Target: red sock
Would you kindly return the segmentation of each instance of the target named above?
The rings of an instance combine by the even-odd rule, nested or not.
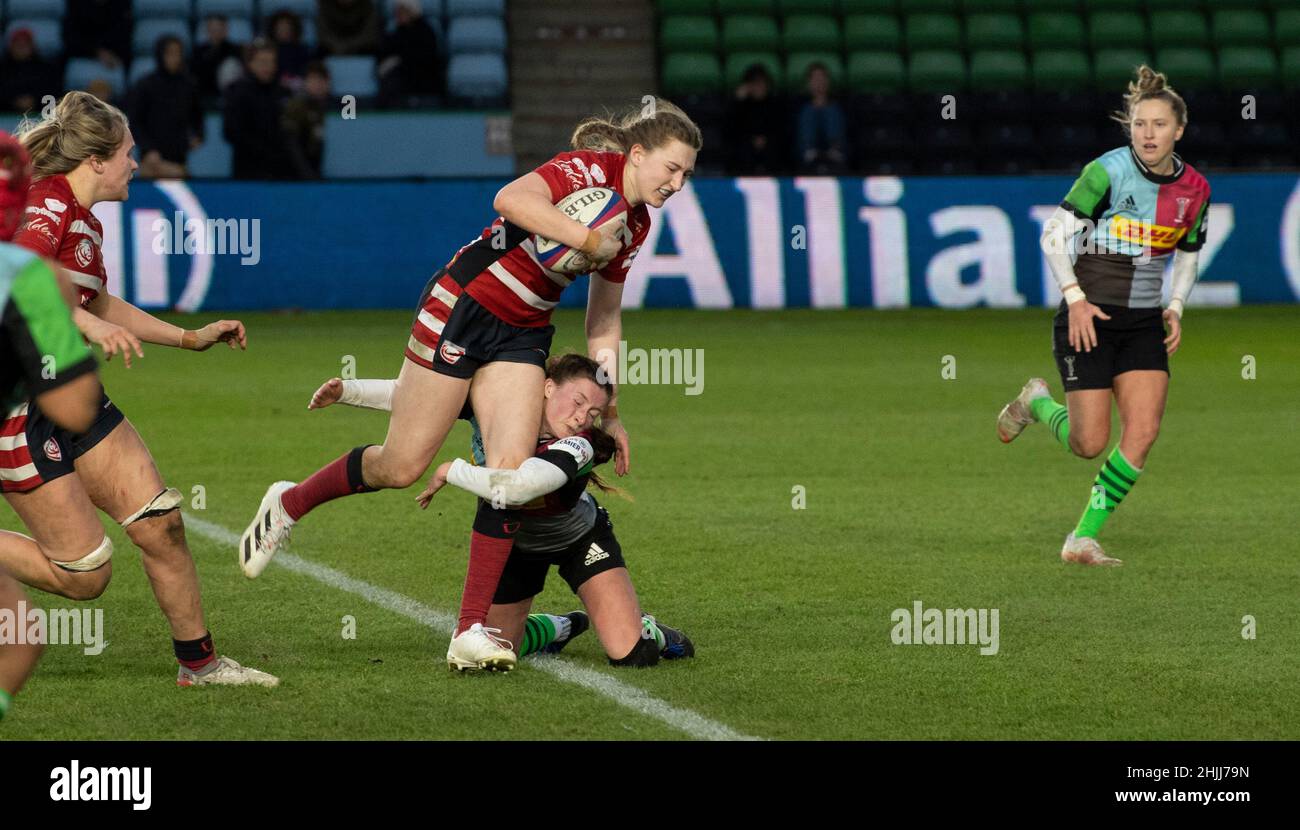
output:
[[[301,483],[285,491],[281,496],[281,502],[287,514],[296,521],[322,503],[354,493],[370,492],[375,489],[366,485],[361,475],[361,457],[366,447],[358,447],[329,463]]]
[[[484,623],[502,573],[513,546],[513,535],[503,538],[485,535],[477,531],[472,532],[468,569],[461,602],[459,620],[456,633],[460,633],[476,623]]]

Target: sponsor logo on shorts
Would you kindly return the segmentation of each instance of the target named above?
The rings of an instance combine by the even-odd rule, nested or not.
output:
[[[449,341],[443,340],[439,346],[439,355],[448,365],[454,365],[465,353],[465,349]]]
[[[89,239],[84,238],[77,243],[74,253],[77,263],[82,267],[87,267],[92,263],[94,256],[94,251],[92,243]]]
[[[516,534],[522,523],[518,521],[512,522],[503,522],[502,527],[503,530],[506,534],[511,535]]]
[[[588,551],[584,562],[584,566],[590,566],[597,562],[610,557],[610,553],[602,549],[598,544],[593,542]]]
[[[61,448],[55,438],[51,437],[44,444],[43,448],[45,454],[49,460],[57,462],[62,460]]]
[[[1076,356],[1065,356],[1063,359],[1066,364],[1068,373],[1066,380],[1068,381],[1079,380],[1075,373],[1075,365]]]

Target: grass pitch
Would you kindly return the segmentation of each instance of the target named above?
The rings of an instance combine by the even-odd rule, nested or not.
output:
[[[1062,397],[1050,354],[1050,311],[628,312],[624,326],[633,348],[701,348],[706,358],[703,395],[671,385],[628,387],[619,402],[632,437],[632,474],[620,482],[636,500],[606,499],[645,609],[693,637],[698,658],[638,672],[608,668],[593,635],[569,646],[564,662],[749,736],[773,739],[1211,739],[1300,737],[1300,700],[1293,692],[1297,589],[1295,504],[1300,402],[1300,346],[1293,307],[1189,312],[1163,429],[1141,480],[1104,528],[1100,541],[1126,565],[1108,570],[1062,565],[1056,554],[1083,507],[1099,462],[1070,457],[1037,425],[1009,447],[996,441],[993,418],[1029,375],[1043,375]],[[51,646],[0,731],[11,739],[569,739],[677,739],[696,734],[526,662],[508,676],[453,676],[443,664],[447,635],[278,565],[253,582],[239,575],[234,548],[189,531],[218,650],[282,677],[280,689],[178,689],[167,630],[130,544],[116,527],[114,583],[91,607],[104,608],[109,648],[94,658],[73,646]],[[250,351],[191,354],[155,347],[129,372],[116,361],[104,370],[107,390],[143,434],[168,482],[191,497],[200,485],[207,504],[187,513],[240,533],[272,480],[301,478],[356,444],[383,440],[386,415],[342,408],[308,413],[309,394],[353,356],[359,377],[390,376],[398,369],[409,313],[246,314]],[[465,568],[473,498],[450,488],[423,514],[414,504],[420,486],[325,504],[295,529],[292,552],[445,612],[455,609]],[[982,657],[976,646],[895,646],[890,613],[920,600],[928,608],[998,608],[1000,653]],[[561,613],[578,606],[555,574],[535,607]],[[558,313],[555,348],[582,348],[580,315]],[[464,425],[453,433],[440,458],[467,453]],[[35,604],[66,608],[71,602],[29,590]],[[21,529],[8,507],[0,509],[0,527]],[[356,639],[342,638],[345,614],[356,619]],[[1256,639],[1241,636],[1247,614],[1255,619]],[[945,355],[955,359],[956,378],[944,379]],[[1255,379],[1243,379],[1244,356],[1253,357]]]

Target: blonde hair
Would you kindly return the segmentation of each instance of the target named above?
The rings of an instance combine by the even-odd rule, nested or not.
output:
[[[648,151],[664,146],[671,140],[678,140],[698,151],[702,148],[702,136],[699,128],[682,109],[662,98],[651,98],[641,107],[632,109],[620,116],[591,117],[578,124],[571,137],[572,149],[627,153],[633,145],[639,144]]]
[[[1136,108],[1141,102],[1149,100],[1163,100],[1171,107],[1180,126],[1185,126],[1188,121],[1187,107],[1182,97],[1168,84],[1168,80],[1164,73],[1157,72],[1147,65],[1143,64],[1136,69],[1137,80],[1128,82],[1128,91],[1124,98],[1124,109],[1113,112],[1111,118],[1122,125],[1131,138],[1131,122]]]
[[[87,92],[73,91],[65,94],[55,107],[53,113],[37,121],[25,117],[14,133],[26,148],[32,158],[34,179],[71,172],[87,159],[94,157],[107,161],[125,141],[128,119],[121,110]]]

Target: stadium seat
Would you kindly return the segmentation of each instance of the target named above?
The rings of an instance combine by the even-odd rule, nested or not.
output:
[[[960,92],[966,88],[966,65],[961,53],[955,51],[937,50],[922,50],[911,54],[908,67],[908,78],[909,88],[914,92],[947,94]]]
[[[1087,54],[1081,50],[1056,49],[1034,52],[1031,69],[1031,75],[1034,88],[1039,91],[1060,90],[1079,90],[1088,88],[1091,77],[1091,69]]]
[[[778,6],[781,14],[788,15],[804,13],[811,14],[834,14],[838,9],[838,4],[833,0],[778,0]]]
[[[1283,49],[1281,53],[1280,70],[1280,77],[1284,87],[1291,90],[1300,89],[1300,46],[1291,46]]]
[[[1053,12],[1058,12],[1076,14],[1080,13],[1080,0],[1023,0],[1023,7],[1026,14]]]
[[[1044,12],[1029,15],[1027,37],[1030,50],[1051,49],[1083,49],[1086,44],[1085,31],[1081,17],[1076,14],[1057,12]]]
[[[909,13],[934,13],[955,16],[959,14],[961,9],[960,0],[904,0],[900,4],[901,8]]]
[[[1166,74],[1174,88],[1202,88],[1214,85],[1218,79],[1213,56],[1208,49],[1192,47],[1169,47],[1156,51],[1156,69]]]
[[[723,92],[723,73],[716,55],[706,52],[675,52],[664,56],[662,81],[665,93],[669,95],[711,93]]]
[[[98,60],[91,58],[70,58],[67,63],[64,79],[64,86],[70,90],[83,90],[96,80],[108,81],[113,97],[118,97],[126,91],[126,82],[125,71],[121,65],[110,69]]]
[[[962,4],[963,11],[968,15],[987,13],[1010,13],[1015,14],[1021,11],[1021,0],[965,0]]]
[[[1134,11],[1135,7],[1140,8],[1142,3],[1129,0],[1082,0],[1082,6],[1087,13],[1120,11],[1127,12]],[[1195,0],[1189,0],[1189,2],[1195,2]]]
[[[716,0],[718,13],[722,15],[746,14],[771,15],[776,14],[777,8],[775,0]]]
[[[1270,41],[1269,21],[1264,12],[1247,10],[1214,11],[1211,21],[1211,33],[1215,45],[1221,48],[1227,46],[1252,46],[1266,44]]]
[[[967,18],[966,40],[970,50],[1011,49],[1022,49],[1024,44],[1024,32],[1020,17],[1014,14],[1000,13],[982,13],[970,14]]]
[[[133,0],[132,11],[136,20],[140,20],[157,17],[170,18],[188,18],[192,16],[193,10],[193,0]]]
[[[728,91],[734,89],[739,83],[745,71],[754,64],[761,64],[768,71],[775,89],[780,87],[784,74],[779,56],[774,52],[756,52],[746,51],[733,53],[726,56],[724,67],[724,83]]]
[[[128,87],[134,87],[137,82],[142,78],[152,73],[156,67],[155,58],[147,56],[137,56],[132,60],[128,74]]]
[[[331,56],[324,59],[330,74],[332,90],[339,95],[350,94],[361,98],[372,97],[378,93],[378,85],[375,73],[375,59],[370,56]]]
[[[1151,14],[1151,40],[1157,50],[1165,48],[1189,48],[1206,47],[1210,43],[1208,26],[1204,15],[1193,11],[1158,11]]]
[[[504,53],[506,49],[506,30],[500,17],[478,17],[462,16],[451,19],[447,38],[449,54],[486,53]]]
[[[448,66],[448,90],[451,95],[467,99],[498,99],[506,94],[508,83],[508,77],[504,57],[499,54],[453,55]]]
[[[844,68],[839,54],[834,52],[800,52],[789,55],[787,60],[785,78],[786,89],[794,93],[798,93],[804,90],[807,70],[812,64],[819,63],[824,65],[831,79],[833,89],[842,88],[844,77]]]
[[[659,46],[664,53],[682,52],[715,52],[718,48],[720,38],[716,21],[711,17],[694,15],[665,17],[661,22]]]
[[[846,85],[851,92],[864,93],[900,92],[906,89],[906,72],[902,57],[897,52],[887,51],[861,51],[849,53],[846,74]]]
[[[994,123],[983,124],[979,132],[979,168],[981,172],[1001,174],[1023,174],[1036,167],[1036,160],[1033,155],[1035,144],[1034,131],[1027,123]]]
[[[1134,72],[1139,65],[1151,63],[1151,58],[1145,50],[1135,49],[1108,49],[1098,49],[1093,55],[1093,78],[1094,86],[1097,90],[1112,93],[1122,92],[1128,83],[1135,78]]]
[[[227,20],[228,34],[228,40],[235,44],[248,44],[254,37],[254,27],[251,20],[243,18],[233,18]],[[206,27],[201,20],[195,25],[195,43],[200,44],[207,43]]]
[[[725,52],[744,51],[776,51],[780,49],[780,34],[775,18],[752,15],[739,15],[724,18],[722,30],[722,45]]]
[[[254,5],[253,0],[195,0],[194,16],[200,20],[209,15],[218,14],[233,17],[252,18],[254,14]]]
[[[1278,82],[1278,63],[1273,50],[1265,46],[1234,46],[1221,49],[1219,55],[1220,86],[1227,90],[1246,89],[1256,86],[1271,87]]]
[[[901,50],[902,42],[901,28],[897,17],[893,15],[875,14],[855,14],[844,18],[844,41],[846,50],[851,52],[857,50]]]
[[[952,50],[961,49],[961,28],[959,20],[955,16],[929,13],[907,14],[904,27],[906,45],[910,51],[945,49]]]
[[[190,48],[190,34],[188,20],[173,18],[171,19],[152,19],[138,21],[135,25],[132,42],[134,55],[153,55],[156,40],[163,35],[173,35],[180,39],[187,54]]]
[[[10,33],[18,29],[26,28],[32,32],[35,46],[39,54],[47,58],[57,57],[63,52],[60,21],[44,18],[42,19],[12,19],[6,24],[4,42],[8,43]]]
[[[839,0],[840,11],[845,15],[850,15],[860,13],[875,13],[896,14],[899,10],[900,0]]]
[[[1089,19],[1089,44],[1093,50],[1105,48],[1145,48],[1148,40],[1145,20],[1140,14],[1133,12],[1117,12],[1109,11],[1092,14]]]
[[[1300,5],[1295,8],[1279,9],[1275,14],[1273,30],[1278,46],[1284,48],[1289,46],[1300,45]]]
[[[65,16],[66,0],[6,0],[5,7],[5,17],[19,19],[50,19],[59,20]]]
[[[791,53],[803,51],[829,51],[838,52],[841,48],[841,40],[840,29],[835,18],[825,15],[817,15],[797,14],[786,18],[783,33],[783,45],[786,52]]]
[[[1028,66],[1023,52],[1016,50],[986,50],[971,53],[969,74],[971,89],[980,92],[999,90],[1021,90],[1027,86],[1029,77]]]
[[[711,0],[656,0],[656,7],[661,16],[677,15],[710,15],[716,13],[716,4]]]
[[[504,0],[446,0],[446,15],[449,20],[464,15],[477,15],[505,17],[506,5]]]

